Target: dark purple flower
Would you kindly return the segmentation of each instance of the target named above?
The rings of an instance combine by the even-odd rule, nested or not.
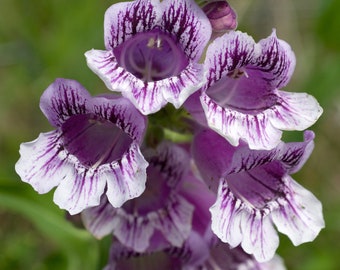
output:
[[[240,245],[247,253],[252,254],[260,262],[267,261],[272,258],[279,243],[279,238],[274,228],[274,224],[278,231],[287,235],[295,245],[314,240],[324,225],[321,205],[314,195],[292,179],[290,175],[298,171],[308,158],[314,146],[314,134],[310,131],[305,131],[305,141],[293,143],[279,143],[277,147],[271,150],[252,150],[243,142],[237,147],[233,147],[221,136],[210,130],[202,130],[196,134],[193,144],[193,154],[198,168],[208,184],[214,186],[218,183],[217,200],[210,209],[212,216],[212,229],[217,236],[232,247]]]
[[[20,148],[21,156],[15,167],[22,180],[28,183],[39,193],[46,193],[57,186],[54,196],[54,202],[60,207],[67,210],[71,214],[76,214],[85,209],[99,204],[101,195],[105,192],[111,205],[119,208],[125,201],[139,196],[145,189],[147,163],[141,153],[139,147],[143,137],[146,126],[146,118],[138,112],[132,104],[126,99],[112,95],[93,97],[76,81],[63,79],[58,79],[48,87],[41,97],[40,106],[46,117],[56,130],[42,134],[34,141],[22,144]]]
[[[135,252],[148,252],[161,249],[170,246],[175,246],[180,247],[190,234],[192,223],[192,218],[194,207],[180,192],[192,177],[190,170],[189,156],[181,147],[165,142],[164,142],[158,146],[156,150],[151,149],[144,151],[146,158],[149,163],[147,170],[147,180],[145,192],[139,197],[127,202],[120,208],[113,208],[107,201],[105,196],[99,206],[87,209],[82,214],[83,220],[86,228],[94,235],[99,238],[111,233],[124,245],[129,249]]]
[[[231,144],[237,146],[240,139],[246,141],[251,149],[273,149],[280,141],[282,134],[282,130],[303,130],[314,124],[321,114],[322,109],[313,97],[305,93],[292,93],[278,90],[288,84],[295,66],[295,57],[289,45],[276,37],[275,31],[267,38],[256,44],[251,37],[244,33],[232,31],[214,40],[208,48],[206,55],[205,66],[208,71],[208,82],[202,89],[202,93],[199,97],[196,92],[192,98],[199,98],[208,126],[213,129],[228,140]],[[201,118],[200,113],[202,109],[197,107],[198,102],[196,101],[186,108],[197,118]]]
[[[200,88],[204,83],[204,72],[203,65],[198,63],[211,34],[211,27],[209,21],[202,11],[193,0],[174,1],[170,0],[159,1],[155,0],[138,0],[130,2],[125,2],[114,4],[106,11],[104,24],[105,44],[106,50],[92,50],[85,53],[88,65],[103,80],[109,89],[120,92],[126,97],[144,114],[154,113],[170,102],[177,108],[181,106],[188,96]]]

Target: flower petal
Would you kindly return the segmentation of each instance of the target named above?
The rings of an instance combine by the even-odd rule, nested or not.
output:
[[[129,99],[143,114],[149,114],[159,110],[167,103],[163,96],[162,91],[164,91],[163,87],[167,87],[171,86],[171,80],[164,80],[153,82],[145,82],[139,79],[118,64],[117,59],[111,51],[92,50],[85,53],[88,66],[101,78],[109,89],[113,91],[118,91],[122,93],[122,95]]]
[[[121,97],[112,95],[108,97],[108,95],[104,97],[94,97],[93,99],[94,113],[98,116],[109,121],[117,126],[126,133],[138,143],[142,143],[145,132],[147,125],[147,118],[138,111],[128,99]]]
[[[191,62],[178,76],[174,76],[163,80],[146,82],[136,77],[123,68],[119,66],[117,60],[112,52],[96,50],[92,50],[85,53],[88,66],[101,78],[109,89],[122,92],[122,95],[129,99],[143,114],[150,114],[158,111],[168,102],[172,103],[178,109],[190,95],[201,87],[205,83],[204,76],[203,65]]]
[[[177,196],[173,194],[171,194],[165,211],[161,210],[155,215],[155,213],[151,213],[154,217],[149,216],[153,221],[155,228],[162,232],[163,236],[168,240],[171,245],[177,247],[181,247],[186,239],[188,238],[191,231],[191,222],[194,210],[194,206],[189,203],[181,196]]]
[[[40,100],[40,108],[47,118],[52,125],[58,127],[67,120],[70,116],[80,114],[84,114],[88,112],[87,108],[89,103],[90,95],[86,89],[82,85],[76,81],[67,79],[60,79],[55,80],[44,92]]]
[[[66,178],[69,174],[71,167],[66,159],[60,144],[60,133],[57,131],[53,131],[46,133],[41,133],[37,139],[31,142],[21,144],[20,149],[20,158],[14,168],[23,181],[29,183],[39,194],[46,193],[59,184],[62,179]]]
[[[250,150],[247,145],[241,145],[235,150],[231,160],[228,165],[230,166],[225,166],[224,175],[225,176],[229,174],[242,172],[243,171],[248,171],[252,169],[264,165],[269,164],[272,162],[279,161],[284,167],[284,173],[292,174],[298,171],[308,159],[314,147],[314,133],[311,131],[304,131],[304,137],[305,137],[303,142],[297,142],[285,143],[281,142],[277,147],[271,150]],[[214,157],[215,160],[219,159],[219,157]]]
[[[241,203],[232,193],[228,188],[225,182],[221,182],[220,184],[216,202],[214,204],[210,209],[212,217],[212,223],[211,227],[213,232],[220,238],[222,242],[228,243],[232,247],[236,247],[241,243],[242,239],[241,223],[242,217],[243,207]]]
[[[285,87],[288,83],[293,73],[295,68],[296,60],[294,53],[291,48],[289,44],[284,41],[277,38],[275,29],[272,33],[268,38],[262,39],[259,43],[262,48],[262,52],[260,57],[256,60],[255,65],[261,72],[262,78],[273,88],[280,88]]]
[[[268,113],[270,120],[271,124],[276,128],[284,130],[303,130],[309,127],[315,123],[321,115],[323,111],[316,99],[312,96],[305,93],[292,93],[281,91],[276,91],[279,98],[277,103]]]
[[[227,107],[225,108],[220,106],[204,93],[201,96],[201,101],[209,126],[210,127],[228,140],[232,145],[237,146],[240,139],[245,140],[251,149],[273,149],[280,141],[282,131],[279,130],[271,125],[270,120],[267,114],[267,111],[257,114],[245,114]]]
[[[66,178],[61,181],[54,194],[53,200],[60,208],[65,209],[72,215],[77,214],[89,207],[95,206],[100,203],[100,198],[104,190],[106,184],[101,177],[101,173],[96,169],[90,169],[83,167],[80,163],[78,164],[73,164],[73,170]]]
[[[252,254],[258,262],[264,262],[272,259],[279,244],[279,238],[277,233],[274,228],[270,219],[266,214],[259,211],[255,211],[251,213],[244,211],[241,223],[243,235],[242,247],[246,253]]]
[[[121,160],[110,164],[105,164],[102,166],[103,170],[101,173],[101,178],[106,179],[107,185],[107,196],[109,201],[113,207],[121,207],[123,203],[130,199],[135,198],[141,195],[145,189],[146,175],[146,168],[148,164],[141,153],[139,147],[137,143],[133,142],[130,148],[126,154],[124,154]]]
[[[308,130],[304,132],[304,142],[294,142],[283,144],[281,144],[280,157],[277,158],[285,165],[288,174],[292,174],[298,172],[308,159],[310,156],[314,148],[314,140],[315,136],[313,131]]]
[[[100,205],[93,207],[85,209],[81,214],[82,220],[84,225],[89,232],[97,238],[100,239],[109,234],[111,234],[116,225],[117,222],[115,218],[117,215],[117,208],[112,207],[112,206],[108,201],[106,196],[104,195],[101,199]]]
[[[258,57],[262,49],[257,45],[252,37],[244,33],[237,31],[232,31],[220,37],[215,39],[209,46],[207,50],[204,64],[208,72],[208,87],[223,77],[228,75],[228,73],[232,72],[251,63],[255,59]],[[225,92],[229,91],[227,88]]]
[[[142,32],[148,31],[154,28],[156,24],[159,19],[161,10],[160,8],[160,4],[158,1],[150,0],[136,0],[138,1],[124,2],[117,3],[108,8],[105,14],[104,24],[104,28],[105,44],[107,50],[110,50],[116,47],[137,33]]]
[[[295,246],[305,242],[313,241],[320,231],[325,226],[322,211],[322,206],[319,200],[310,192],[304,188],[287,175],[286,181],[289,188],[289,192],[286,196],[285,201],[280,204],[280,207],[272,213],[272,218],[274,223],[279,231],[287,235],[292,241]]]
[[[147,216],[143,217],[144,216],[135,216],[128,214],[127,215],[123,209],[117,209],[117,215],[114,220],[115,220],[114,230],[113,232],[117,239],[127,247],[137,252],[145,252],[149,246],[151,236],[154,232],[154,229]]]
[[[177,76],[174,76],[170,78],[155,82],[158,88],[161,88],[164,99],[168,102],[172,103],[177,110],[185,101],[189,96],[195,92],[205,84],[205,71],[203,65],[192,62],[190,62],[188,66]]]
[[[162,1],[164,10],[161,22],[161,25],[164,30],[168,32],[178,40],[187,56],[192,60],[197,61],[199,60],[204,49],[210,38],[212,30],[208,19],[200,7],[192,0],[175,1],[169,0]]]
[[[130,91],[131,86],[130,81],[132,79],[136,80],[135,76],[134,76],[118,64],[118,62],[113,52],[111,51],[97,50],[93,49],[86,52],[85,55],[88,67],[102,79],[107,87],[108,88],[113,91],[117,91],[117,87],[119,91],[126,88]]]

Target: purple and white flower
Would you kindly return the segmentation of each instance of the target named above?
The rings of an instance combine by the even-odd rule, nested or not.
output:
[[[77,214],[86,208],[98,205],[102,194],[106,193],[107,199],[113,207],[119,207],[126,201],[139,196],[145,189],[147,163],[140,151],[140,144],[143,138],[147,122],[146,118],[126,99],[112,95],[93,97],[76,81],[63,79],[58,79],[48,87],[41,97],[40,107],[49,121],[56,129],[50,132],[43,133],[34,141],[21,144],[20,151],[21,156],[15,168],[23,181],[29,183],[38,193],[46,193],[56,186],[54,201],[60,208],[65,209],[71,214]]]
[[[281,142],[277,147],[271,150],[252,150],[243,142],[237,147],[233,147],[222,137],[211,130],[202,130],[196,134],[193,144],[193,153],[197,166],[207,183],[219,181],[217,200],[210,209],[212,216],[212,229],[219,238],[233,247],[240,245],[248,254],[253,254],[256,259],[261,262],[271,260],[279,243],[279,238],[274,228],[274,224],[278,231],[287,235],[292,241],[296,245],[313,240],[324,226],[321,203],[315,198],[313,194],[294,181],[290,175],[298,171],[309,157],[314,145],[314,133],[306,130],[304,142],[286,143]]]
[[[139,197],[127,202],[120,208],[114,208],[108,203],[105,196],[99,206],[87,209],[82,214],[82,216],[85,227],[95,236],[99,238],[111,233],[125,246],[129,249],[135,252],[148,252],[166,248],[170,246],[180,247],[190,234],[191,230],[194,207],[180,192],[184,184],[188,184],[188,179],[191,179],[189,157],[185,150],[180,147],[168,142],[163,142],[158,146],[156,150],[152,149],[145,150],[144,153],[149,163],[147,170],[147,182],[145,192]]]
[[[209,127],[213,129],[228,140],[232,145],[237,146],[240,139],[246,141],[251,149],[272,149],[279,144],[282,134],[282,130],[303,130],[313,125],[322,113],[322,109],[313,97],[305,93],[292,93],[279,90],[287,85],[292,75],[295,65],[295,56],[289,45],[276,37],[275,31],[267,38],[256,44],[252,37],[238,31],[232,31],[214,40],[208,48],[206,55],[205,66],[208,71],[207,78],[208,80],[199,97]],[[192,114],[199,116],[200,108],[189,108]]]
[[[197,90],[205,83],[204,68],[199,62],[202,53],[211,36],[211,27],[208,19],[198,5],[192,0],[175,1],[169,0],[160,1],[156,0],[138,0],[130,2],[125,2],[114,4],[106,11],[104,23],[105,46],[107,50],[93,50],[86,52],[88,66],[102,79],[110,90],[121,92],[126,97],[144,114],[156,113],[169,102],[177,108],[181,106],[187,97]]]
[[[284,270],[285,268],[281,258],[276,255],[272,260],[263,263],[257,262],[253,256],[244,252],[241,247],[232,248],[227,244],[220,241],[213,233],[210,228],[211,222],[209,208],[216,196],[206,188],[203,182],[198,182],[195,180],[186,184],[182,194],[195,206],[195,209],[192,222],[192,229],[189,236],[181,247],[172,247],[150,252],[139,253],[132,250],[115,240],[112,243],[110,251],[109,262],[104,270],[125,270],[134,269],[145,270],[168,269],[196,270],[198,269],[215,270],[219,269],[228,270]]]

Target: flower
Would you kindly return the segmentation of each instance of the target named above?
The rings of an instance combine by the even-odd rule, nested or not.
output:
[[[87,209],[82,214],[82,218],[85,226],[95,237],[100,238],[111,233],[125,246],[129,249],[135,252],[148,252],[166,248],[170,245],[180,247],[188,237],[191,230],[192,218],[194,207],[180,192],[192,177],[190,173],[189,157],[185,150],[180,147],[168,142],[163,142],[158,146],[156,150],[150,149],[144,151],[146,157],[149,163],[147,170],[147,182],[145,192],[139,197],[127,202],[120,208],[113,208],[104,198],[99,206]]]
[[[212,219],[212,230],[222,241],[228,243],[232,248],[241,245],[245,252],[252,254],[260,262],[271,260],[278,246],[279,240],[277,233],[274,228],[274,224],[278,231],[287,235],[292,241],[296,245],[313,240],[324,226],[321,203],[307,190],[292,179],[290,175],[298,171],[308,158],[313,148],[314,132],[306,131],[304,135],[304,142],[281,143],[275,148],[271,150],[252,150],[243,142],[237,147],[233,147],[222,137],[213,131],[204,129],[196,133],[193,144],[193,155],[198,168],[205,180],[209,183],[219,180],[216,203],[210,208]]]
[[[203,12],[204,11],[208,18],[211,24],[213,32],[225,32],[227,31],[236,29],[237,25],[237,17],[236,13],[228,3],[227,1],[223,0],[209,0],[202,8]]]
[[[200,88],[204,83],[204,68],[198,62],[211,34],[211,27],[209,21],[202,11],[193,0],[174,1],[168,0],[161,1],[153,0],[139,0],[130,2],[124,2],[112,5],[105,13],[104,28],[106,50],[91,50],[85,53],[88,65],[105,83],[110,90],[121,92],[126,97],[144,114],[156,113],[169,102],[177,108],[181,106],[188,96]]]
[[[109,202],[115,207],[119,207],[126,201],[140,195],[145,189],[147,163],[141,153],[139,147],[143,137],[146,124],[146,118],[138,112],[130,102],[126,99],[112,95],[93,97],[76,81],[64,79],[58,79],[46,89],[41,98],[40,108],[56,130],[42,134],[34,141],[21,144],[20,151],[21,156],[15,168],[23,181],[29,183],[38,193],[46,193],[57,186],[54,195],[54,201],[60,208],[65,209],[71,214],[76,214],[88,207],[99,205],[101,194],[106,193]]]
[[[231,31],[213,41],[207,49],[205,65],[208,72],[206,85],[202,89],[201,95],[195,93],[192,98],[199,98],[207,120],[202,120],[200,113],[202,109],[197,107],[198,101],[191,102],[191,105],[187,106],[188,110],[202,122],[206,121],[209,127],[213,129],[228,140],[232,145],[237,146],[240,139],[246,141],[251,149],[273,149],[280,141],[282,134],[282,130],[303,130],[314,124],[321,114],[322,109],[313,97],[305,93],[292,93],[279,90],[289,82],[295,66],[295,57],[289,45],[276,37],[275,31],[267,38],[257,43],[247,34],[237,31]]]
[[[229,245],[221,242],[213,233],[210,228],[211,222],[209,212],[209,208],[215,198],[214,194],[207,189],[206,185],[201,181],[193,180],[185,184],[181,192],[195,207],[192,223],[192,228],[189,236],[180,247],[172,247],[150,252],[139,253],[123,245],[125,244],[114,239],[111,246],[108,264],[104,270],[113,270],[117,269],[121,270],[128,269],[150,270],[157,269],[175,269],[192,270],[203,269],[212,270],[216,269],[233,270],[284,270],[285,268],[281,258],[276,255],[273,259],[268,262],[262,263],[257,262],[253,256],[246,253],[239,246],[231,249]]]

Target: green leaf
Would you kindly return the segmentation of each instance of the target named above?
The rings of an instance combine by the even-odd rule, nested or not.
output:
[[[84,269],[85,270],[92,270],[98,268],[99,248],[98,244],[89,233],[84,230],[76,228],[69,222],[65,218],[63,212],[51,207],[52,202],[49,204],[38,203],[40,202],[44,202],[43,198],[35,201],[28,195],[26,190],[12,190],[7,188],[0,188],[0,206],[4,207],[21,214],[33,223],[39,231],[58,246],[58,247],[64,254],[67,259],[68,264],[67,269],[72,270]]]

